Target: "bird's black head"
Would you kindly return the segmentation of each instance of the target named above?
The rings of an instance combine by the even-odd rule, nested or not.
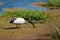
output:
[[[16,21],[16,18],[12,18],[9,22],[9,23],[13,23],[14,21],[15,19]]]

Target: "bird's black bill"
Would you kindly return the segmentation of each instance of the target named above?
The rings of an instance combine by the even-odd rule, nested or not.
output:
[[[33,28],[35,28],[35,26],[31,21],[27,21],[33,25]]]

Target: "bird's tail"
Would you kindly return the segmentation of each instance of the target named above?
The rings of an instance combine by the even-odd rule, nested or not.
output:
[[[33,25],[33,28],[35,28],[35,24],[34,26],[33,22],[29,21],[27,21]]]

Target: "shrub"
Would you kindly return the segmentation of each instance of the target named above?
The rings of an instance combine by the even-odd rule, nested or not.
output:
[[[60,7],[60,0],[48,0],[48,4],[52,6],[55,6]]]
[[[3,14],[6,18],[6,16],[10,16],[11,18],[14,17],[18,17],[27,18],[28,20],[28,18],[33,21],[33,20],[42,21],[43,21],[43,22],[51,19],[51,15],[50,17],[47,13],[41,12],[37,10],[21,10],[19,11],[11,12],[7,12],[4,14]]]

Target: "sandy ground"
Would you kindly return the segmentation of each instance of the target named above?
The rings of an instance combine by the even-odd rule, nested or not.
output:
[[[49,29],[48,25],[47,27],[46,24],[41,24],[37,23],[36,25],[35,23],[36,28],[33,28],[31,24],[26,25],[28,24],[24,25],[26,24],[24,24],[20,26],[22,28],[15,28],[15,25],[10,24],[10,26],[6,27],[0,27],[0,40],[52,40],[51,37],[50,33],[53,32],[53,29],[51,32],[51,28],[50,30],[51,26]],[[11,28],[11,29],[10,30],[10,28]]]

